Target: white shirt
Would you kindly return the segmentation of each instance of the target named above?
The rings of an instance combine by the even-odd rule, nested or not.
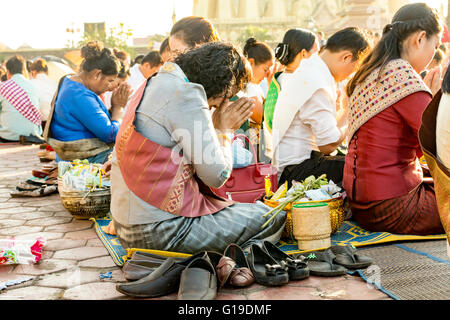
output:
[[[135,91],[139,89],[139,88],[146,80],[146,79],[142,73],[139,68],[140,64],[135,64],[134,66],[130,68],[130,76],[127,82],[131,87],[132,88],[132,92],[131,96],[133,95]]]
[[[336,103],[330,95],[325,89],[320,89],[312,94],[311,98],[304,103],[299,109],[275,152],[276,162],[276,167],[280,176],[287,166],[300,164],[304,161],[310,158],[312,151],[319,151],[318,147],[337,142],[341,136],[341,132],[338,128],[337,120]],[[287,76],[282,81],[288,80],[289,85],[285,85],[281,84],[281,93],[284,97],[284,101],[296,101],[299,93],[297,89],[305,75],[301,73],[305,69],[299,68],[294,73]],[[317,57],[304,62],[317,65],[317,71],[326,73],[327,82],[335,84],[334,79],[327,66],[321,58]],[[277,104],[278,112],[281,112],[283,106]]]
[[[35,78],[30,80],[37,92],[39,97],[39,101],[40,111],[43,116],[42,121],[46,121],[50,112],[52,99],[57,89],[57,84],[49,76],[44,73],[39,73]]]
[[[123,116],[124,116],[127,110],[128,106],[128,104],[131,100],[135,92],[141,87],[143,83],[147,80],[142,73],[139,68],[140,64],[135,64],[134,66],[130,68],[130,76],[127,81],[127,82],[131,87],[131,93],[129,97],[128,102],[123,111]],[[108,109],[112,108],[111,107],[111,103],[112,91],[109,95],[105,97],[105,103]]]
[[[284,72],[280,74],[277,79],[277,80],[280,85],[282,91],[284,86],[285,87],[289,79],[292,79],[294,73],[288,73]]]
[[[260,85],[253,83],[249,82],[246,87],[244,94],[247,97],[257,97],[258,100],[262,103],[263,103],[265,95]]]

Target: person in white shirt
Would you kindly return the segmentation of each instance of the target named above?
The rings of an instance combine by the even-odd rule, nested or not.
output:
[[[279,93],[300,65],[304,59],[308,59],[314,54],[318,52],[318,42],[315,34],[308,30],[298,28],[289,30],[284,34],[283,42],[279,43],[275,50],[275,57],[278,63],[281,67],[273,73],[271,81],[264,106],[263,129],[261,135],[261,151],[270,161],[273,154],[272,141],[272,128],[273,116]]]
[[[30,81],[36,89],[39,96],[39,101],[40,111],[42,115],[43,127],[47,120],[51,108],[51,104],[52,100],[57,88],[57,84],[48,76],[48,67],[45,59],[39,58],[32,63],[30,67],[31,75]]]
[[[153,50],[146,55],[142,60],[140,64],[136,63],[130,69],[130,75],[127,82],[130,86],[131,90],[131,94],[129,98],[129,102],[131,100],[135,92],[142,86],[144,82],[158,72],[164,63],[160,54],[159,51]],[[124,116],[127,110],[127,105],[122,112]]]
[[[290,187],[293,180],[302,181],[312,175],[317,177],[323,174],[327,174],[327,178],[333,180],[337,185],[342,184],[345,156],[328,156],[339,147],[346,137],[347,107],[337,109],[338,96],[336,84],[348,78],[356,69],[369,47],[368,42],[362,32],[356,28],[347,28],[337,32],[331,37],[320,55],[315,54],[309,59],[303,61],[300,68],[295,72],[280,92],[274,113],[273,124],[273,164],[277,168],[280,178],[280,185],[287,180]]]
[[[131,87],[134,93],[146,80],[159,71],[159,70],[163,64],[163,61],[159,51],[151,51],[143,58],[141,63],[133,65],[130,70],[130,76],[127,82]]]

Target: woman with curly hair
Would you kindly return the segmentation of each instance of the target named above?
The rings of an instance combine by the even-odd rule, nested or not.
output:
[[[265,220],[262,216],[269,209],[263,203],[249,204],[236,203],[217,198],[211,194],[206,186],[217,188],[222,186],[229,178],[233,167],[231,141],[234,133],[251,115],[255,103],[246,97],[230,104],[229,99],[244,88],[250,79],[251,71],[245,59],[233,45],[217,42],[204,45],[179,55],[173,63],[169,62],[164,65],[159,74],[149,80],[147,85],[138,91],[125,117],[117,138],[116,148],[112,158],[111,180],[112,184],[111,212],[118,237],[125,248],[137,248],[189,253],[211,250],[221,252],[231,243],[246,246],[258,240],[278,241],[285,222],[283,214],[275,220],[267,229],[260,229]]]

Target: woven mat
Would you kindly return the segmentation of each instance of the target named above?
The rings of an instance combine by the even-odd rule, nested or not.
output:
[[[447,254],[446,240],[437,240],[439,241],[415,242],[404,242],[400,244],[392,244],[360,249],[359,253],[373,258],[374,264],[366,270],[359,270],[350,274],[359,275],[367,282],[374,285],[379,289],[394,299],[399,300],[450,300],[450,261]]]
[[[427,236],[399,235],[395,235],[388,233],[373,233],[365,230],[357,226],[355,222],[345,221],[339,232],[331,236],[332,245],[344,245],[351,243],[356,247],[371,246],[379,244],[410,240],[422,241],[427,240],[445,239],[445,235]],[[133,248],[123,248],[117,236],[112,236],[104,233],[101,227],[106,227],[110,222],[112,218],[107,217],[99,219],[90,219],[95,222],[95,229],[98,236],[110,254],[117,266],[123,266],[127,259],[136,251],[144,251],[168,257],[189,257],[189,254],[154,250],[148,250]],[[278,243],[278,247],[289,255],[306,252],[304,251],[299,251],[295,241],[282,240]]]

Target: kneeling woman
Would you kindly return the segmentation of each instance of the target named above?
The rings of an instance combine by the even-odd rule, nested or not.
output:
[[[120,126],[119,122],[123,108],[127,103],[130,92],[129,86],[125,83],[121,84],[112,94],[111,103],[111,116],[99,95],[108,91],[117,78],[120,68],[120,63],[109,48],[104,48],[100,42],[90,42],[80,50],[84,59],[81,67],[82,71],[78,74],[61,80],[57,97],[50,115],[47,126],[50,132],[46,130],[44,137],[57,153],[59,159],[70,161],[77,159],[87,159],[92,163],[103,163],[108,160],[108,156],[111,152]]]
[[[350,199],[353,216],[365,229],[372,231],[383,231],[400,234],[413,234],[422,235],[443,233],[443,228],[439,217],[435,192],[433,186],[425,182],[418,158],[422,156],[418,136],[422,115],[432,98],[432,94],[439,89],[439,84],[432,80],[432,72],[423,82],[420,74],[431,61],[440,43],[441,25],[437,14],[425,4],[415,3],[402,7],[395,15],[392,24],[386,26],[381,40],[372,53],[367,58],[348,86],[348,92],[351,114],[349,132],[350,142],[345,164],[343,185]]]
[[[166,63],[158,75],[149,80],[146,87],[142,87],[132,100],[117,137],[115,152],[113,153],[111,174],[112,190],[111,210],[116,232],[124,247],[194,253],[205,250],[223,251],[229,244],[234,243],[245,247],[259,240],[278,242],[285,223],[285,213],[276,219],[265,229],[260,228],[266,220],[261,216],[270,209],[261,203],[251,204],[238,204],[213,197],[208,191],[208,186],[217,188],[223,185],[229,177],[233,166],[231,143],[232,134],[252,115],[253,101],[243,98],[231,104],[227,101],[246,86],[250,78],[251,72],[243,57],[232,45],[221,43],[209,43],[178,56],[174,63]],[[210,108],[216,109],[211,116]]]

